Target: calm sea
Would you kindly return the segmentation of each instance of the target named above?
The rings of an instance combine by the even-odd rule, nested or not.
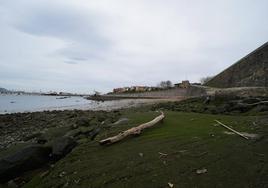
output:
[[[122,108],[126,108],[133,107],[148,103],[152,103],[151,99],[129,99],[110,101],[100,102],[88,100],[81,97],[70,97],[62,99],[61,97],[57,96],[39,96],[17,95],[0,95],[0,114],[12,113],[23,112],[31,112],[49,110],[65,110],[69,109],[70,110],[74,109],[89,110],[113,110]]]
[[[76,109],[83,109],[98,104],[93,101],[87,100],[82,97],[72,97],[64,98],[64,99],[59,96],[38,96],[18,95],[0,95],[0,114],[10,113],[21,112],[31,112],[35,111],[52,110]]]

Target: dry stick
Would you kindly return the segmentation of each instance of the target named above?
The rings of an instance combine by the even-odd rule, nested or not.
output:
[[[134,127],[122,132],[115,136],[107,138],[98,142],[102,145],[107,144],[111,144],[119,141],[130,135],[139,135],[143,129],[145,129],[151,127],[164,119],[164,117],[165,117],[163,112],[160,113],[162,114],[156,117],[156,118],[151,121],[140,125],[136,127]]]
[[[244,103],[240,103],[243,105],[249,106],[253,106],[261,104],[265,104],[268,103],[268,101],[262,101],[258,102],[250,104]]]
[[[233,129],[224,124],[217,120],[215,120],[217,123],[230,130],[240,136],[248,140],[250,138],[247,137],[241,133],[237,131],[236,131]]]

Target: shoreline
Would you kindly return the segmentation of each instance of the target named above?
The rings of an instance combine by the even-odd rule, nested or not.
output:
[[[181,101],[178,99],[122,99],[118,100],[114,100],[101,102],[102,101],[89,101],[89,103],[84,104],[70,105],[58,107],[49,107],[45,108],[45,107],[38,108],[31,110],[27,110],[23,111],[23,110],[4,111],[0,111],[0,115],[14,114],[21,113],[31,113],[38,112],[55,111],[76,110],[80,110],[84,111],[88,110],[97,111],[109,111],[123,109],[135,107],[141,107],[139,106],[149,105],[157,103],[173,101]]]
[[[61,129],[66,127],[70,127],[76,124],[81,119],[94,119],[95,124],[101,124],[104,120],[109,119],[110,114],[116,114],[129,109],[140,108],[138,109],[149,107],[152,105],[167,102],[172,100],[164,99],[126,99],[125,100],[109,101],[105,103],[99,102],[101,104],[93,108],[87,108],[87,107],[78,109],[74,108],[64,109],[55,109],[45,110],[26,112],[21,112],[0,114],[0,152],[4,149],[8,149],[11,145],[18,144],[24,144],[29,142],[34,142],[37,140],[31,139],[26,139],[36,134],[44,133],[50,129]],[[112,118],[111,121],[115,121],[119,119],[115,119]],[[107,118],[103,117],[107,116]]]

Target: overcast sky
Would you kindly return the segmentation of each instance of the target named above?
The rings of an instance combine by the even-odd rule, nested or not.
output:
[[[187,79],[193,82],[198,82],[201,77],[217,74],[259,46],[268,41],[268,0],[262,0],[143,0],[0,0],[0,87],[11,89],[20,89],[30,91],[47,91],[51,90],[75,92],[90,92],[94,90],[106,92],[115,87],[138,85],[155,85],[162,80],[170,80],[174,83]]]

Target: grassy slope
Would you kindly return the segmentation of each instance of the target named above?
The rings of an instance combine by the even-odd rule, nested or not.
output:
[[[68,156],[57,163],[54,168],[49,169],[49,174],[41,178],[39,174],[24,187],[59,187],[63,186],[70,187],[134,187],[145,188],[168,187],[168,182],[173,183],[177,187],[262,187],[268,186],[268,149],[267,133],[268,128],[260,125],[256,127],[252,122],[256,121],[256,117],[247,117],[214,115],[165,111],[166,117],[163,123],[144,131],[141,136],[128,139],[110,146],[101,146],[94,142],[87,141],[76,148]],[[123,125],[117,128],[102,134],[98,139],[105,137],[152,119],[157,115],[155,112],[127,112],[123,116],[128,116],[131,121],[128,125]],[[223,134],[224,128],[219,126],[214,126],[214,119],[218,119],[240,131],[265,135],[262,139],[248,141],[236,135],[229,135]],[[196,174],[196,169],[206,168],[209,172],[199,175]],[[58,177],[62,171],[67,173],[62,177]],[[159,152],[169,154],[166,156],[160,156]]]

